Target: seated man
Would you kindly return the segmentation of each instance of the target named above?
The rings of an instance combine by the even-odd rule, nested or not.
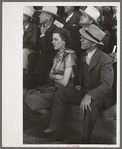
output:
[[[55,96],[53,100],[51,118],[50,116],[49,128],[43,131],[46,133],[52,132],[52,131],[61,129],[63,122],[65,114],[67,108],[67,104],[72,103],[77,104],[75,103],[80,104],[80,108],[82,109],[84,116],[83,130],[81,134],[82,138],[82,140],[80,140],[80,143],[90,143],[90,136],[94,127],[94,125],[99,115],[100,107],[105,106],[106,108],[112,105],[112,95],[111,91],[113,83],[114,73],[111,58],[106,54],[98,49],[97,45],[103,45],[102,40],[105,34],[105,33],[96,26],[91,24],[86,30],[82,29],[79,30],[81,35],[81,47],[84,51],[83,55],[81,56],[81,60],[79,65],[80,67],[78,76],[79,80],[78,83],[80,84],[73,88],[64,87],[56,91]]]
[[[31,75],[33,72],[33,70],[35,66],[35,64],[37,60],[38,52],[39,48],[38,47],[39,31],[39,27],[34,23],[31,21],[35,18],[32,17],[34,13],[34,8],[30,6],[25,6],[23,12],[24,10],[23,15],[23,68],[24,74],[23,72],[24,78],[25,80],[25,75],[27,74]],[[31,57],[30,55],[31,53]]]

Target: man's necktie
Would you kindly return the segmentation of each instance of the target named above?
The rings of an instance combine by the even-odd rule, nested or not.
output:
[[[85,52],[82,58],[86,68],[88,67],[88,64],[86,62],[86,57],[88,54],[88,52]]]

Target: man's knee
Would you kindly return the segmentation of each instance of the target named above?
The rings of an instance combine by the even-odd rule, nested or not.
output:
[[[114,105],[108,108],[103,112],[103,117],[102,115],[103,119],[103,120],[107,120],[112,121],[116,119],[116,104],[114,104]]]

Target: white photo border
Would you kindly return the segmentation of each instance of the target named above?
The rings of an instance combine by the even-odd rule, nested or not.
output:
[[[120,146],[120,2],[65,2],[12,2],[3,2],[2,5],[2,147],[92,147],[99,148],[97,147],[106,148],[115,148]],[[35,144],[31,145],[23,144],[23,113],[22,109],[23,105],[23,101],[22,97],[23,91],[22,85],[23,87],[22,80],[22,58],[23,54],[21,48],[22,50],[22,32],[23,34],[22,28],[22,24],[23,6],[46,6],[64,6],[68,5],[73,6],[107,6],[117,6],[117,41],[117,96],[117,134],[116,141],[117,141],[116,145],[103,145],[105,144],[98,145],[94,144],[86,145],[82,145],[82,144],[77,146],[60,144],[51,145],[45,144],[46,145],[39,144],[35,145]]]

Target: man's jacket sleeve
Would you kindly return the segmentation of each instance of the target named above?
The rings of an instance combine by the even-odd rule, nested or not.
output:
[[[114,72],[113,68],[112,63],[111,61],[106,63],[107,62],[103,61],[100,69],[100,82],[98,86],[86,92],[90,95],[91,95],[92,99],[95,100],[103,97],[111,91],[113,83],[114,77]]]

